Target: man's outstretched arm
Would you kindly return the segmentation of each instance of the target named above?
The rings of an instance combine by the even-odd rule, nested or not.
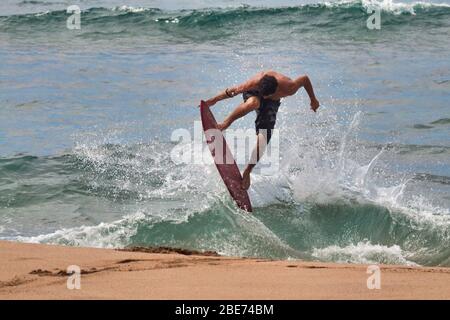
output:
[[[260,81],[264,75],[264,72],[260,72],[247,81],[239,85],[227,88],[214,97],[205,101],[208,106],[212,106],[218,102],[225,99],[231,98],[239,94],[257,87]]]

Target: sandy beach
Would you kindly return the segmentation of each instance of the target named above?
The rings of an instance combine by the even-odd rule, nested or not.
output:
[[[0,299],[450,299],[450,268],[434,268],[381,265],[381,289],[368,290],[367,285],[367,265],[340,264],[294,261],[283,261],[226,257],[218,256],[211,252],[194,254],[188,251],[165,253],[157,253],[165,250],[152,249],[147,252],[55,246],[0,241]],[[80,289],[68,290],[66,268],[71,265],[77,265],[81,268]]]

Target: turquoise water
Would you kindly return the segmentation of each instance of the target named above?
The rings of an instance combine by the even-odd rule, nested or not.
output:
[[[33,1],[7,0],[0,4],[0,239],[99,247],[123,247],[129,245],[161,245],[215,251],[225,255],[289,258],[358,263],[390,263],[450,266],[450,59],[450,8],[448,4],[384,2],[378,4],[381,9],[381,30],[366,29],[367,7],[375,2],[364,1],[321,3],[250,1],[246,3],[199,1],[187,5],[180,1]],[[213,165],[176,164],[169,154],[192,145],[171,140],[172,131],[181,128],[194,132],[194,121],[199,119],[198,102],[235,83],[239,83],[262,69],[273,69],[294,77],[307,72],[312,80],[322,107],[317,114],[310,112],[305,92],[283,100],[277,123],[280,133],[280,170],[267,174],[256,168],[250,193],[255,212],[250,216],[236,208]],[[68,3],[81,6],[81,30],[69,30],[65,27]],[[241,100],[237,97],[213,107],[217,118],[221,119]],[[254,114],[234,123],[233,128],[253,128]]]

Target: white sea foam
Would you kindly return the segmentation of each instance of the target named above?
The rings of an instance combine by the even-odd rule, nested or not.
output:
[[[119,11],[135,13],[139,13],[151,10],[150,8],[138,7],[134,7],[126,5],[121,5],[123,6],[117,6],[112,8],[113,11]]]
[[[327,2],[322,3],[328,7],[336,7],[344,5],[350,5],[362,3],[361,4],[365,9],[372,8],[378,8],[385,12],[396,14],[400,14],[404,13],[415,14],[415,9],[421,8],[444,7],[450,7],[450,5],[445,3],[437,3],[417,1],[409,3],[399,2],[392,0],[343,0],[339,1]]]
[[[120,220],[110,223],[103,223],[93,226],[84,226],[73,228],[63,228],[52,233],[29,237],[18,237],[16,241],[35,243],[45,243],[66,245],[75,246],[96,247],[103,248],[114,248],[123,247],[128,245],[131,237],[136,234],[138,224],[146,220],[147,218],[141,211],[135,214],[126,216]]]
[[[34,15],[37,17],[46,15],[50,13],[49,9],[48,11],[47,9],[46,11],[37,13]]]
[[[153,21],[158,22],[162,21],[166,23],[179,23],[179,19],[175,17],[176,18],[157,18]]]
[[[372,8],[378,8],[385,12],[387,12],[398,15],[403,13],[416,14],[416,10],[420,8],[423,9],[437,7],[450,7],[450,5],[446,3],[438,3],[418,1],[408,3],[391,0],[342,0],[338,1],[331,1],[317,2],[330,8],[355,5],[356,4],[361,4],[365,9]],[[154,10],[153,8],[140,7],[136,7],[125,5],[120,6],[116,6],[111,9],[113,11],[117,11],[135,13],[139,13]],[[164,21],[167,23],[177,23],[179,22],[177,18],[167,18],[163,19],[159,18],[154,21]],[[245,5],[233,6],[226,6],[226,8],[244,8],[244,9],[252,7],[244,4]],[[314,3],[310,4],[299,5],[301,6],[307,6],[314,5]]]
[[[388,246],[370,243],[369,241],[364,241],[342,247],[334,245],[323,248],[317,248],[313,249],[312,255],[320,260],[337,262],[340,263],[352,263],[371,264],[376,263],[410,265],[418,265],[407,259],[408,253],[401,249],[398,245]]]
[[[338,135],[338,144],[337,151],[329,151],[326,146],[330,143],[315,136],[323,136],[322,132],[314,132],[315,129],[301,128],[307,130],[312,130],[311,134],[306,131],[305,136],[313,137],[292,143],[290,147],[283,152],[285,161],[281,164],[282,172],[279,176],[287,177],[287,182],[277,185],[278,189],[281,185],[290,186],[295,200],[299,202],[310,201],[317,203],[328,203],[333,202],[337,199],[358,197],[360,201],[367,201],[386,207],[391,210],[401,212],[413,216],[417,219],[433,223],[442,222],[450,225],[450,210],[431,205],[425,196],[404,197],[405,190],[410,182],[411,178],[399,176],[397,181],[393,181],[390,185],[378,185],[373,176],[373,170],[383,158],[385,151],[384,147],[366,162],[357,161],[355,151],[359,149],[361,154],[365,151],[353,141],[363,117],[361,113],[357,111],[346,129]],[[277,184],[278,176],[274,178],[273,183]],[[337,130],[331,127],[325,130]]]

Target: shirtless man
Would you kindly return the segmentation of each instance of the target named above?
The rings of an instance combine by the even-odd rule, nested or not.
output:
[[[225,118],[223,122],[218,124],[218,129],[224,130],[230,126],[234,121],[255,110],[257,114],[255,122],[257,138],[257,146],[253,151],[252,158],[247,165],[243,173],[242,188],[246,190],[250,187],[250,174],[264,152],[266,146],[269,142],[275,125],[277,112],[280,105],[280,99],[289,96],[294,95],[300,88],[304,87],[309,96],[311,109],[315,112],[319,107],[319,102],[316,98],[314,92],[310,79],[307,75],[301,76],[294,80],[280,73],[273,71],[265,71],[256,75],[244,83],[233,87],[228,88],[214,97],[206,101],[207,106],[212,106],[218,102],[225,99],[230,98],[242,93],[244,102],[238,106]]]

